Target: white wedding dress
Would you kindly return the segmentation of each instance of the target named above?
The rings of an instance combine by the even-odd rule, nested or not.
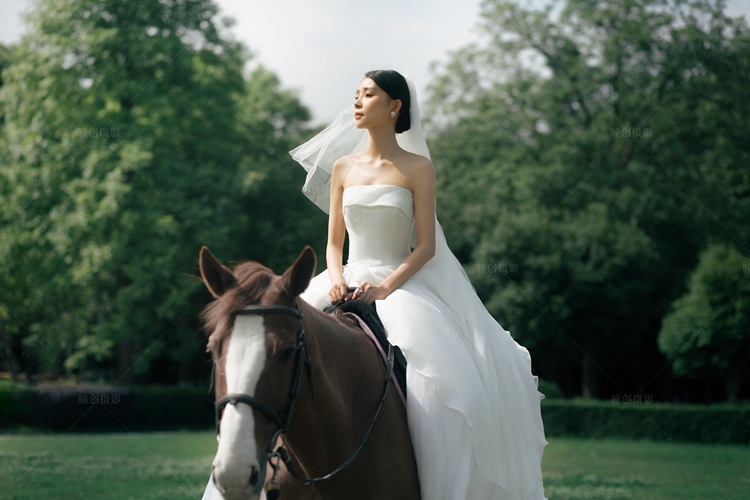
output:
[[[530,355],[486,310],[463,269],[448,248],[436,217],[436,255],[400,287],[383,300],[376,301],[376,308],[390,342],[400,347],[407,361],[407,419],[417,462],[423,500],[545,500],[541,469],[542,448],[546,445],[539,400],[544,397],[537,389],[537,377],[532,375]],[[366,282],[377,285],[390,275],[409,254],[414,218],[413,193],[406,188],[388,184],[350,186],[343,191],[342,209],[349,237],[349,254],[343,273],[348,285],[353,286]],[[327,295],[332,285],[325,270],[313,278],[301,298],[318,309],[330,306]],[[210,480],[203,499],[220,499]]]

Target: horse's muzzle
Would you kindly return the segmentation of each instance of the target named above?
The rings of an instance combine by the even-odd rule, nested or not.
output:
[[[221,470],[217,473],[216,466],[212,472],[212,479],[215,486],[225,500],[256,500],[260,498],[263,484],[262,477],[262,469],[255,465],[245,467],[233,465],[228,469]]]

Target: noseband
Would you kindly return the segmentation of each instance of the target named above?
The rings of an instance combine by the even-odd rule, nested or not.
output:
[[[248,305],[232,313],[236,315],[285,314],[299,318],[299,324],[293,377],[284,408],[278,412],[262,401],[250,395],[239,393],[228,394],[215,403],[216,432],[219,437],[221,411],[228,404],[244,403],[266,415],[278,428],[266,450],[265,459],[274,469],[274,476],[270,483],[275,483],[279,465],[271,462],[272,457],[276,457],[284,462],[289,473],[297,479],[304,481],[306,486],[330,479],[352,462],[366,442],[384,404],[391,381],[394,359],[393,347],[389,346],[385,388],[377,410],[364,436],[348,459],[327,475],[313,478],[308,478],[297,473],[291,460],[284,447],[285,441],[276,451],[272,450],[280,435],[285,436],[288,430],[294,403],[298,397],[302,371],[302,363],[306,365],[309,384],[314,398],[315,394],[312,367],[305,334],[302,324],[303,317],[298,304],[293,307],[278,305]],[[211,384],[213,387],[216,363],[214,359]],[[278,498],[278,491],[274,491],[275,495],[268,495]]]

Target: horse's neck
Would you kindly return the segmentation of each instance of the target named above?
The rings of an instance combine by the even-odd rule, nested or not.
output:
[[[341,403],[342,408],[350,408],[351,404],[347,397],[354,395],[361,395],[361,390],[372,386],[375,380],[381,380],[382,363],[372,342],[362,330],[346,325],[331,314],[324,313],[305,303],[307,310],[302,312],[309,321],[306,326],[314,373],[314,381],[317,397],[313,402],[316,410],[326,410],[320,405],[325,400],[332,399]]]
[[[350,453],[367,424],[367,417],[372,413],[372,405],[377,402],[377,393],[382,390],[382,369],[374,347],[364,333],[354,331],[331,316],[321,312],[303,301],[301,305],[303,316],[308,319],[304,322],[313,368],[313,375],[316,397],[314,400],[307,384],[302,384],[299,399],[295,405],[287,441],[304,469],[309,469],[308,463],[326,467]],[[372,401],[367,400],[361,409],[353,403],[355,395],[367,395],[373,393]],[[312,469],[309,474],[324,474],[331,471]]]

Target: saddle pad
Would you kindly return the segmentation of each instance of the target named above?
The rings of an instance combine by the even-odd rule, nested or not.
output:
[[[386,354],[390,344],[387,339],[384,328],[377,314],[375,303],[369,304],[359,300],[353,300],[345,301],[342,299],[332,305],[322,310],[327,313],[332,313],[334,310],[339,309],[346,313],[354,313],[364,324],[368,326],[375,338],[380,351]],[[397,346],[393,346],[394,354],[394,361],[393,374],[396,376],[394,380],[398,382],[404,396],[406,393],[406,368],[407,362],[401,351]],[[349,287],[350,292],[354,291],[356,287]],[[365,327],[361,328],[366,331]]]
[[[383,349],[383,348],[375,335],[365,322],[358,316],[351,312],[346,312],[342,314],[354,317],[359,323],[362,328],[374,342],[384,362],[387,367],[387,355]],[[391,373],[391,377],[394,385],[405,408],[406,408],[406,401],[404,393],[401,388],[394,369]],[[394,367],[395,365],[395,358],[394,360]]]

